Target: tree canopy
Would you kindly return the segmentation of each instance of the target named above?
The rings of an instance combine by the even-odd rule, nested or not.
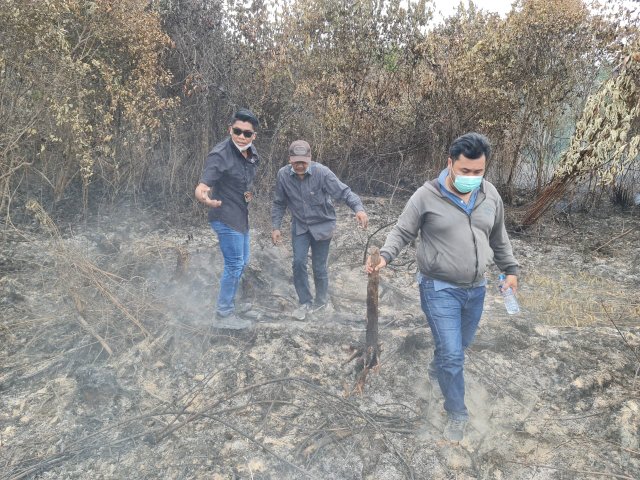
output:
[[[601,184],[616,185],[638,165],[638,14],[621,4],[599,6],[580,0],[518,0],[505,18],[462,3],[454,15],[436,24],[430,0],[260,0],[249,2],[230,0],[49,0],[41,2],[3,0],[0,4],[0,162],[0,208],[7,219],[20,196],[35,195],[54,204],[72,192],[80,190],[86,207],[93,187],[112,194],[153,189],[179,199],[192,190],[207,150],[226,134],[226,122],[233,110],[243,105],[256,111],[263,124],[257,141],[265,161],[259,187],[268,192],[276,169],[286,160],[286,146],[297,137],[309,140],[316,160],[327,164],[359,190],[378,194],[419,184],[444,166],[448,144],[464,131],[479,130],[491,138],[496,153],[489,166],[492,178],[511,202],[518,188],[541,191],[550,182],[595,175]]]

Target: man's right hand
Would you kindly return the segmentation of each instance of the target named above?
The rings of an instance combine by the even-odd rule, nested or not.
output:
[[[280,244],[282,240],[282,236],[280,230],[273,230],[271,236],[273,244],[276,245]]]
[[[367,259],[365,267],[367,273],[370,274],[374,272],[374,271],[378,271],[385,267],[387,264],[385,258],[381,256],[377,265],[371,265],[371,256],[368,256]]]
[[[199,202],[204,204],[212,208],[217,208],[222,205],[222,201],[213,199],[212,200],[209,196],[211,189],[210,187],[203,183],[200,183],[196,188],[195,193],[195,197]]]

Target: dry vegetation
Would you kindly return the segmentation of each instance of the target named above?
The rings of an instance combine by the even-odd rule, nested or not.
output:
[[[536,274],[527,276],[527,282],[534,294],[523,297],[522,305],[530,311],[535,312],[538,318],[545,323],[562,326],[581,326],[606,323],[607,318],[614,318],[623,325],[633,325],[640,317],[640,304],[637,297],[626,289],[622,289],[616,282],[596,274],[584,272],[557,272],[550,276]]]
[[[433,22],[431,1],[367,0],[297,0],[281,5],[274,0],[244,3],[232,0],[154,1],[141,0],[107,1],[49,0],[45,6],[22,0],[6,0],[0,4],[0,179],[0,209],[5,223],[19,222],[27,198],[35,197],[50,213],[62,206],[90,210],[106,200],[126,195],[152,197],[171,206],[182,205],[191,194],[207,151],[226,134],[227,118],[239,105],[254,109],[262,123],[257,143],[263,159],[258,188],[267,195],[292,139],[305,137],[313,145],[315,158],[331,167],[342,179],[362,192],[391,194],[398,188],[414,188],[420,179],[438,172],[451,140],[470,129],[485,133],[495,146],[490,169],[508,204],[517,200],[520,187],[539,194],[550,181],[553,187],[524,221],[527,226],[578,181],[586,181],[591,191],[614,188],[628,204],[637,182],[638,114],[638,15],[615,1],[596,7],[582,0],[519,0],[506,18],[468,6],[437,25]]]

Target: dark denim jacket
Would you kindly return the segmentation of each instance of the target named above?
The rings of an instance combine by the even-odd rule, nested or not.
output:
[[[364,211],[361,200],[346,184],[342,183],[328,167],[312,161],[309,169],[302,180],[293,171],[290,165],[282,167],[278,172],[272,209],[272,228],[280,230],[283,217],[287,208],[292,214],[292,228],[295,235],[299,235],[309,231],[315,240],[325,240],[332,237],[335,229],[336,221],[336,216],[332,198],[344,202],[355,212]]]
[[[210,208],[208,215],[209,222],[216,220],[221,221],[233,229],[245,234],[249,230],[248,217],[248,204],[245,198],[245,192],[252,192],[259,158],[256,150],[253,144],[249,149],[249,156],[245,159],[233,142],[229,138],[217,144],[207,156],[200,182],[212,188],[211,199],[222,200],[222,205],[217,208]]]

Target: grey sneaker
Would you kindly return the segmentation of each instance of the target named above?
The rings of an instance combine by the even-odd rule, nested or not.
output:
[[[218,314],[215,315],[213,323],[213,328],[220,329],[235,330],[239,330],[246,329],[252,326],[252,321],[238,317],[234,312],[230,314],[225,316]]]
[[[313,309],[312,304],[308,303],[307,304],[303,304],[295,310],[293,311],[292,316],[294,319],[302,321],[303,320],[311,313]]]
[[[327,308],[327,304],[325,303],[321,304],[313,304],[311,311],[313,313],[323,312]]]
[[[465,430],[467,422],[466,420],[454,419],[449,417],[443,433],[444,438],[449,441],[456,442],[461,441],[464,437]]]

